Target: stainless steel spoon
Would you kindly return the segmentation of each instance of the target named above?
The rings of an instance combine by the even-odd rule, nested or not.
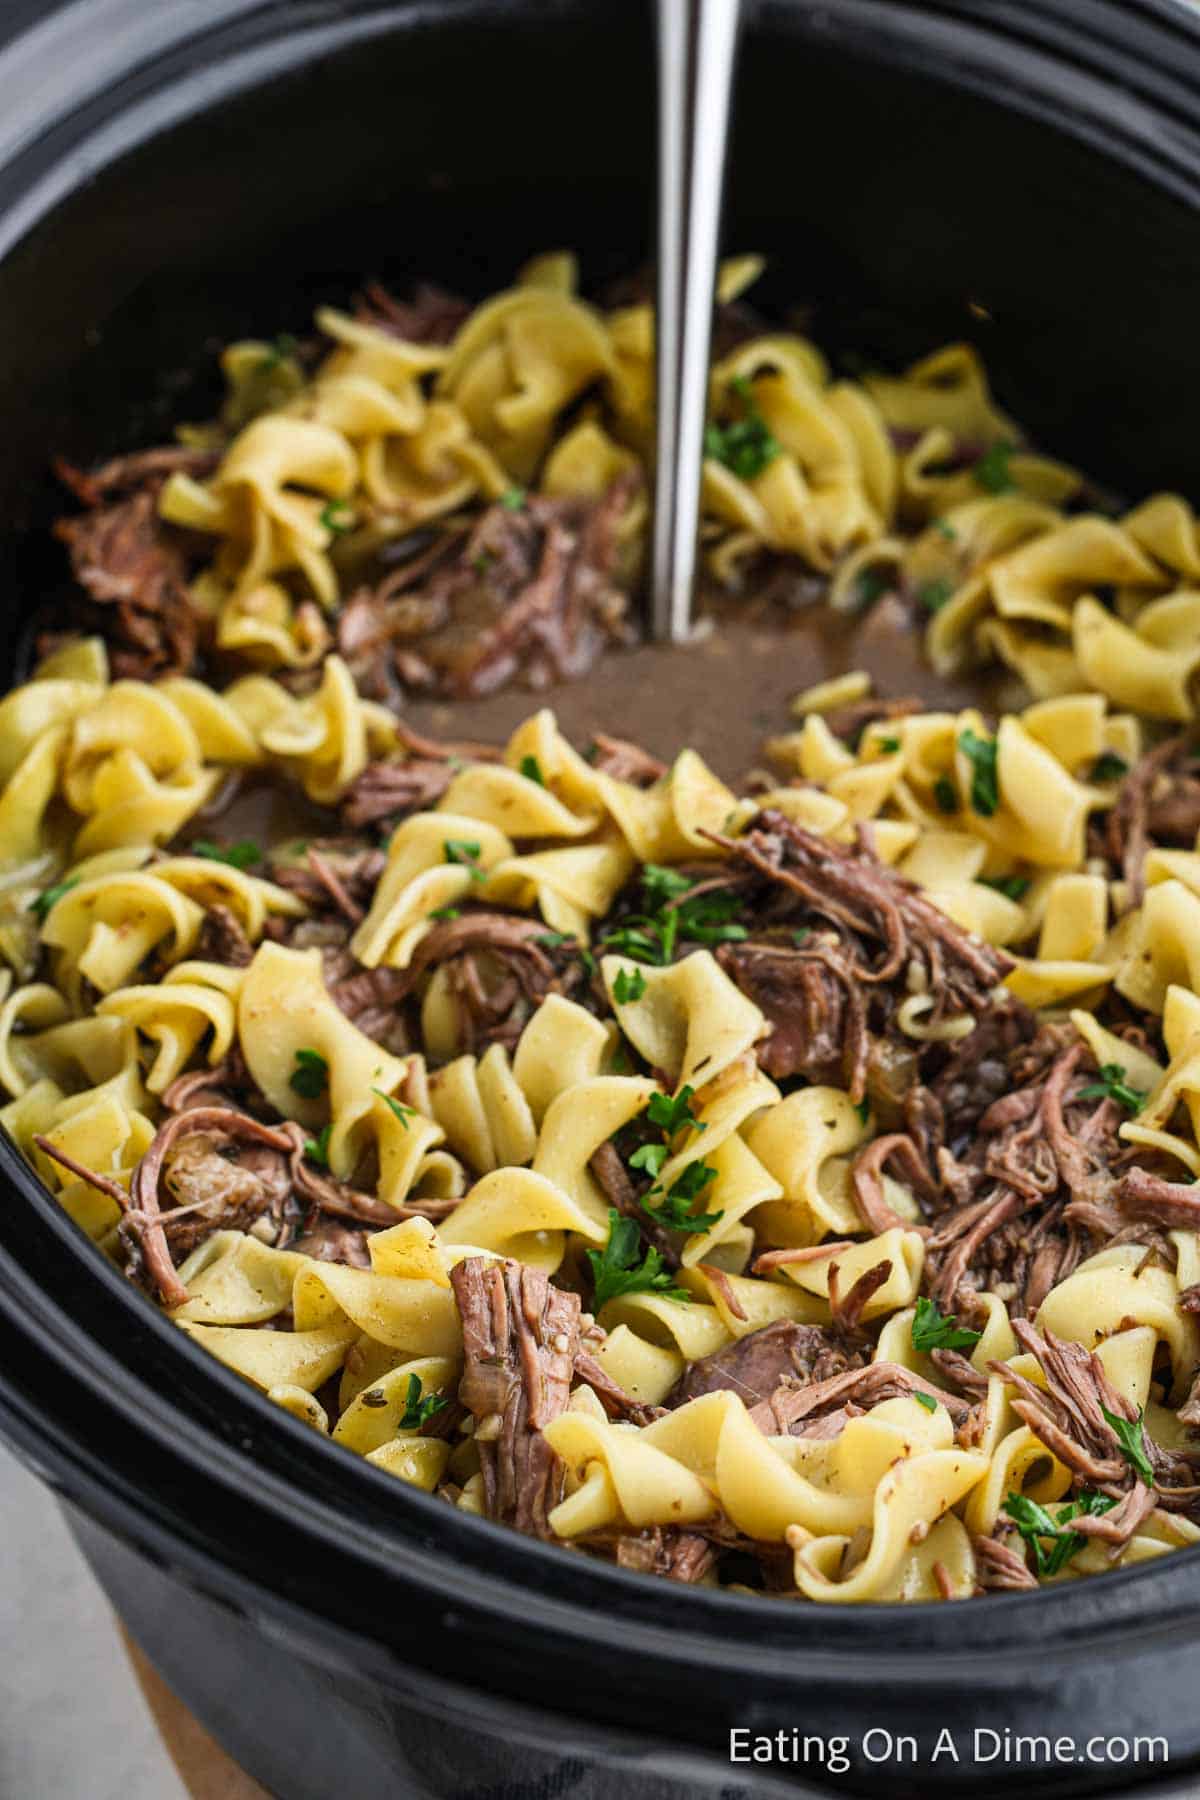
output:
[[[712,319],[730,107],[741,0],[656,0],[658,77],[658,168],[656,357],[657,391],[656,479],[652,571],[652,632],[657,640],[679,642],[689,637],[696,562]]]

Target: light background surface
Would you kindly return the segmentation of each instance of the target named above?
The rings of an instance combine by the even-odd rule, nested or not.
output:
[[[164,1748],[123,1649],[110,1608],[76,1548],[48,1491],[4,1450],[0,1448],[0,1800],[185,1800],[185,1790]]]

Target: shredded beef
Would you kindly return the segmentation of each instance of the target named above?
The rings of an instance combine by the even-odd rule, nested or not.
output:
[[[99,611],[97,620],[109,643],[113,671],[116,676],[147,680],[190,669],[198,647],[199,621],[188,594],[186,561],[177,539],[158,517],[155,493],[143,491],[72,518],[60,520],[54,530],[68,548],[75,577]]]
[[[733,1390],[750,1406],[769,1399],[779,1388],[821,1381],[861,1363],[861,1352],[847,1347],[837,1334],[825,1328],[781,1319],[691,1363],[665,1401],[669,1409],[718,1390]]]
[[[675,1527],[654,1526],[637,1533],[622,1533],[617,1536],[613,1545],[613,1554],[619,1567],[637,1572],[653,1574],[689,1584],[695,1584],[711,1571],[717,1561],[718,1549],[710,1540],[700,1534]]]
[[[247,967],[253,959],[254,950],[237,917],[228,907],[217,904],[207,908],[196,946],[196,957],[234,968]]]
[[[327,1218],[316,1223],[288,1246],[294,1252],[309,1256],[315,1260],[341,1264],[362,1269],[370,1269],[371,1261],[368,1246],[368,1233],[362,1229],[357,1229]]]
[[[1106,819],[1102,839],[1092,847],[1102,848],[1112,865],[1121,872],[1127,885],[1129,907],[1140,905],[1145,893],[1144,863],[1147,850],[1155,843],[1193,849],[1200,826],[1200,747],[1188,733],[1167,739],[1147,751],[1123,779],[1115,802]]]
[[[462,1323],[465,1365],[458,1398],[475,1418],[487,1516],[543,1537],[552,1536],[547,1519],[561,1492],[561,1467],[542,1434],[542,1428],[566,1409],[580,1332],[580,1297],[552,1285],[545,1273],[515,1262],[468,1258],[450,1272]]]
[[[902,1366],[887,1361],[865,1362],[861,1359],[836,1373],[797,1387],[784,1381],[771,1396],[750,1409],[752,1419],[766,1435],[813,1435],[811,1426],[849,1406],[864,1411],[887,1399],[926,1393],[942,1403],[957,1427],[967,1422],[972,1409],[960,1396],[930,1384]]]
[[[370,763],[346,790],[339,804],[340,817],[350,829],[358,829],[384,821],[398,821],[415,812],[436,807],[452,778],[452,769],[447,761],[408,756],[400,759]]]
[[[409,343],[445,345],[450,343],[471,312],[470,302],[429,282],[418,282],[410,300],[398,300],[380,281],[369,281],[355,302],[355,316],[363,322]]]
[[[494,503],[464,532],[446,531],[390,572],[377,586],[354,594],[338,622],[338,647],[362,687],[379,698],[388,695],[388,661],[402,685],[454,698],[481,697],[517,677],[537,688],[583,673],[606,644],[629,638],[627,577],[622,574],[619,528],[636,488],[635,478],[622,476],[599,501],[530,494],[519,508]]]
[[[1038,1579],[1029,1568],[1023,1554],[1003,1538],[977,1536],[971,1540],[976,1562],[976,1574],[979,1587],[986,1591],[1019,1591],[1038,1588]]]
[[[1169,1181],[1140,1168],[1133,1168],[1124,1174],[1116,1186],[1114,1198],[1120,1212],[1131,1219],[1147,1220],[1166,1229],[1200,1230],[1200,1183],[1181,1183]]]

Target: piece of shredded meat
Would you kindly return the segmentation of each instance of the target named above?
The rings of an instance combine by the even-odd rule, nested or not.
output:
[[[235,914],[226,905],[214,904],[207,907],[194,952],[198,958],[234,968],[246,968],[253,959],[254,949]]]
[[[512,1261],[491,1261],[473,1256],[451,1270],[451,1280],[462,1323],[465,1364],[458,1398],[477,1420],[475,1435],[483,1476],[485,1512],[489,1518],[505,1521],[528,1533],[550,1538],[548,1516],[561,1495],[562,1469],[541,1430],[566,1409],[580,1334],[580,1297],[552,1285],[545,1273]]]
[[[418,344],[445,345],[450,343],[471,312],[470,302],[432,283],[419,281],[408,300],[399,300],[377,279],[366,283],[362,292],[354,301],[354,314],[357,319],[406,342]]]
[[[118,677],[148,680],[191,669],[199,640],[199,619],[188,594],[186,558],[177,538],[158,516],[156,493],[145,490],[56,523],[55,532],[68,549],[75,578],[97,610],[96,623],[108,641],[113,672]]]
[[[395,684],[452,698],[482,697],[518,677],[535,688],[582,674],[606,644],[628,641],[628,576],[623,574],[620,525],[636,492],[637,476],[621,476],[600,500],[529,494],[518,507],[499,503],[488,506],[467,531],[446,530],[422,545],[374,586],[352,595],[338,623],[338,647],[364,692],[387,699]]]
[[[738,1394],[749,1407],[770,1399],[781,1387],[819,1382],[863,1363],[862,1351],[846,1345],[837,1332],[828,1328],[781,1319],[691,1363],[665,1401],[670,1409],[705,1394],[728,1389]]]

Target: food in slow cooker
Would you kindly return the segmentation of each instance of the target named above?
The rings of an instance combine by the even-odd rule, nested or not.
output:
[[[1006,672],[972,707],[876,693],[854,669],[798,696],[796,723],[735,786],[682,745],[668,765],[616,735],[578,744],[542,709],[496,748],[413,728],[410,695],[478,696],[507,681],[557,682],[630,636],[646,515],[652,316],[640,302],[602,313],[576,299],[569,259],[539,258],[516,288],[471,312],[435,289],[318,317],[328,346],[235,345],[223,418],[180,443],[70,476],[85,509],[63,524],[89,632],[55,636],[29,681],[0,703],[4,1126],[72,1217],[196,1341],[333,1442],[456,1506],[642,1572],[819,1601],[947,1599],[1068,1579],[1151,1558],[1200,1538],[1200,1188],[1200,761],[1194,735],[1200,545],[1191,508],[1173,495],[1107,513],[1079,475],[1022,447],[971,350],[954,346],[898,376],[834,382],[819,352],[734,305],[751,259],[728,266],[706,470],[705,556],[714,584],[752,595],[773,582],[901,641],[921,631],[937,676]]]

